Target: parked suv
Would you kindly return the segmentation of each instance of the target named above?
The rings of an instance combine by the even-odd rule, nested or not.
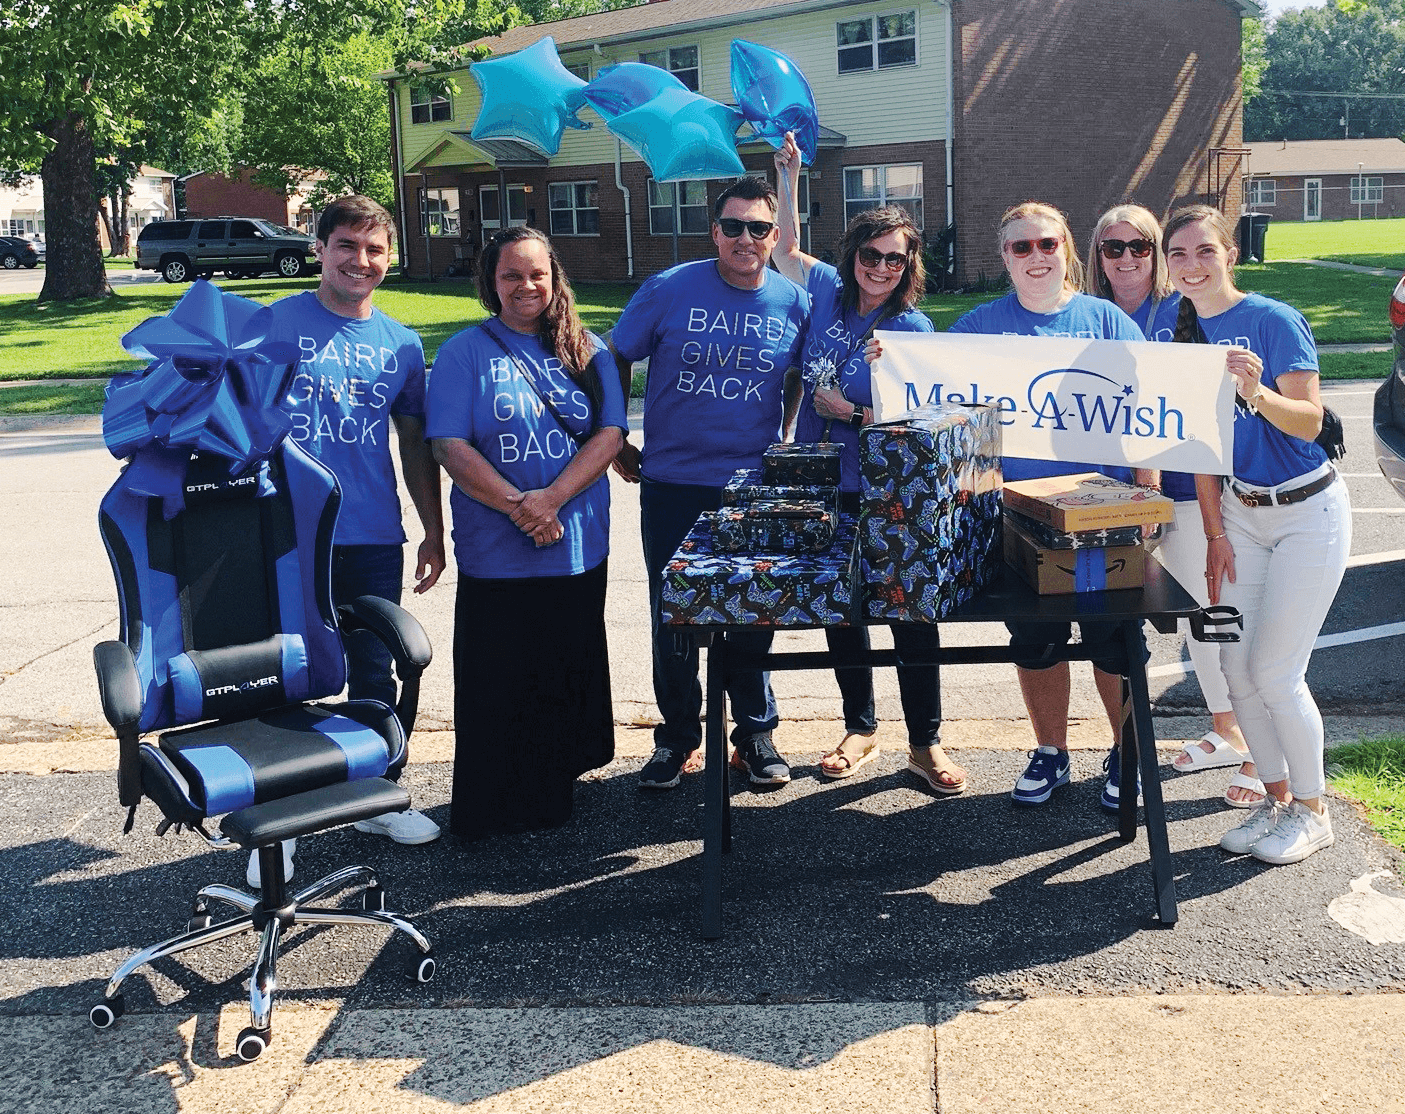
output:
[[[1405,499],[1405,277],[1396,286],[1389,304],[1389,314],[1394,346],[1394,364],[1390,373],[1375,394],[1373,420],[1374,443],[1378,465],[1384,475],[1401,497]]]
[[[21,266],[32,268],[36,266],[40,258],[34,244],[25,238],[12,236],[0,236],[0,267],[11,271]]]
[[[260,218],[222,218],[158,221],[146,225],[138,235],[136,268],[160,271],[167,282],[180,283],[199,277],[212,277],[217,270],[231,278],[254,277],[269,271],[288,278],[299,277],[311,269],[307,258],[313,251],[313,238],[299,233],[290,233]]]

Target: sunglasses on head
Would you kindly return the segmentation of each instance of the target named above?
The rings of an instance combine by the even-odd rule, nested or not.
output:
[[[764,238],[776,227],[774,222],[759,220],[744,221],[740,219],[723,217],[716,221],[724,236],[730,239],[739,238],[745,228],[753,240],[760,240]]]
[[[1063,237],[1046,236],[1038,239],[1026,239],[1007,241],[1005,245],[1016,258],[1024,258],[1030,256],[1036,248],[1043,254],[1054,254],[1063,242]]]
[[[882,263],[889,271],[902,271],[908,264],[908,256],[902,253],[892,252],[885,254],[864,245],[857,250],[857,258],[864,267],[876,268]]]
[[[1121,259],[1125,251],[1130,251],[1132,256],[1139,259],[1148,257],[1154,251],[1154,242],[1144,238],[1137,238],[1125,241],[1113,237],[1101,241],[1098,249],[1104,258],[1111,260]]]

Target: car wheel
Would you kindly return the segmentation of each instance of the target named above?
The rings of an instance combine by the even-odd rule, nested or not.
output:
[[[20,264],[17,256],[10,254],[6,254],[0,261],[0,266],[7,270],[13,270],[18,268]]]
[[[37,267],[39,261],[37,258],[25,262],[24,266],[29,269]]]
[[[183,257],[175,257],[165,261],[162,267],[163,279],[169,283],[181,283],[191,280],[191,271],[188,261]]]
[[[295,278],[301,276],[304,270],[304,263],[301,257],[292,253],[284,253],[279,255],[275,261],[275,267],[281,276],[287,278]]]

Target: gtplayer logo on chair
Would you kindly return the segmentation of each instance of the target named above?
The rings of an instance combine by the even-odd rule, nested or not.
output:
[[[186,485],[185,490],[187,494],[218,490],[222,488],[235,489],[255,483],[258,479],[254,474],[231,479],[222,483],[198,483]]]
[[[265,677],[248,680],[240,683],[218,686],[206,689],[204,695],[208,697],[212,697],[253,690],[278,684],[279,680],[278,675],[272,675]]]

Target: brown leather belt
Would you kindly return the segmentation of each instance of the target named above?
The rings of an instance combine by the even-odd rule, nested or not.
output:
[[[1337,473],[1333,468],[1324,474],[1299,487],[1274,493],[1254,490],[1243,490],[1236,486],[1232,480],[1229,481],[1231,493],[1248,508],[1292,505],[1303,501],[1330,486],[1337,478]]]

